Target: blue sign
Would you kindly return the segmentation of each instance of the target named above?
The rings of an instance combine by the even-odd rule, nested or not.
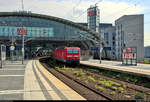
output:
[[[111,47],[105,47],[102,49],[107,50],[111,50]]]
[[[99,49],[99,47],[95,46],[93,46],[92,48],[91,46],[91,50],[98,51]]]

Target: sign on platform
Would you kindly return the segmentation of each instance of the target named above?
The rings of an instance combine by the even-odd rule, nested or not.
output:
[[[122,64],[131,65],[137,65],[136,61],[137,63],[137,49],[134,47],[130,47],[132,48],[125,48],[123,49],[122,58]]]
[[[11,51],[15,49],[15,47],[14,46],[10,46],[10,49]]]
[[[93,46],[92,48],[91,46],[91,50],[98,51],[99,49],[99,47],[95,46]]]

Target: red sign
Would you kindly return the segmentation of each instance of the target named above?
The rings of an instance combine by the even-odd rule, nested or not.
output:
[[[123,58],[127,59],[136,58],[136,53],[132,51],[134,49],[132,48],[126,48],[124,49],[123,50]]]
[[[88,14],[88,16],[93,16],[94,15],[94,11],[89,11]]]
[[[23,31],[22,32],[22,28],[18,28],[17,31],[18,29],[18,35],[22,35]],[[28,34],[27,33],[27,30],[25,28],[24,30],[24,35]]]

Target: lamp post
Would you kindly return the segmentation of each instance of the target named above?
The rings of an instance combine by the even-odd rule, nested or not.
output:
[[[102,53],[101,49],[102,51],[101,44],[101,40],[100,38],[99,45],[99,53],[100,65],[101,63],[101,51]],[[100,37],[101,39],[101,34]]]
[[[24,64],[24,32],[23,23],[22,26],[22,64]]]
[[[10,46],[13,47],[13,49],[11,49],[11,62],[13,62],[13,56],[14,46],[14,35],[13,37],[14,33],[14,29],[12,29],[12,43],[13,45]]]
[[[22,64],[24,64],[24,32],[23,23],[23,19],[22,21]],[[24,7],[23,0],[21,0],[22,4],[22,15],[24,11]]]

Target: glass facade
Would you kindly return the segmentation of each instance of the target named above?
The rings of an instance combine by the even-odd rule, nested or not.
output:
[[[82,34],[88,34],[88,33],[79,29],[65,24],[50,20],[46,19],[39,18],[33,17],[29,17],[11,16],[5,17],[0,17],[0,36],[2,36],[11,37],[12,35],[17,37],[21,37],[21,35],[19,35],[19,29],[22,29],[23,26],[24,30],[26,30],[26,37],[41,38],[41,37],[44,38],[56,39],[65,40],[73,40],[73,39],[77,40],[84,39],[83,37],[80,37],[79,32],[82,32]]]

